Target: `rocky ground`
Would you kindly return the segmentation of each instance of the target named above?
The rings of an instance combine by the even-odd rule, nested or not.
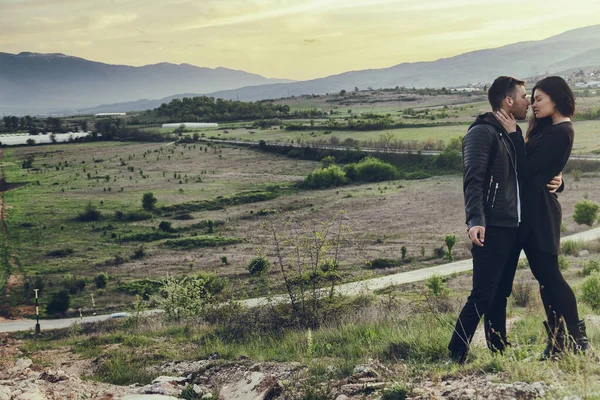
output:
[[[234,400],[300,399],[308,389],[329,398],[339,400],[380,398],[383,390],[394,386],[393,377],[402,376],[401,372],[375,361],[355,367],[352,376],[316,384],[311,383],[307,377],[307,367],[299,363],[276,363],[272,362],[256,363],[251,360],[242,358],[234,361],[222,361],[216,353],[207,359],[190,362],[170,362],[154,367],[153,373],[160,376],[148,385],[119,386],[96,382],[81,378],[93,368],[94,361],[77,360],[73,355],[61,355],[59,350],[44,353],[44,366],[22,356],[19,347],[20,343],[6,336],[0,336],[0,400],[119,399],[129,400],[140,399],[156,400],[181,398],[187,392],[186,398]],[[543,382],[528,383],[520,382],[508,384],[499,383],[496,375],[450,377],[436,381],[424,380],[414,387],[408,399],[419,400],[448,399],[452,400],[475,399],[489,400],[512,399],[526,400],[546,397],[550,388]],[[334,374],[336,367],[332,366],[328,369]]]

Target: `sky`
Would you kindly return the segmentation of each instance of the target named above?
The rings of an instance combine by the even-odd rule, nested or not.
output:
[[[24,51],[44,53],[62,53],[100,62],[138,66],[162,62],[183,63],[212,68],[223,67],[255,73],[268,77],[301,80],[312,79],[354,70],[385,68],[405,62],[429,61],[480,49],[497,47],[522,41],[539,40],[573,29],[600,23],[600,0],[571,0],[567,2],[547,0],[508,1],[490,0],[168,0],[0,0],[0,52],[17,53]]]

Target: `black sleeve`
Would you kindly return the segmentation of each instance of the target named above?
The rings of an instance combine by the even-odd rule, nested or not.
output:
[[[465,201],[466,223],[469,229],[474,226],[486,226],[486,222],[484,212],[484,186],[492,144],[494,139],[491,132],[483,126],[479,125],[469,130],[463,140],[463,162],[464,166],[463,175],[463,189]]]
[[[535,151],[528,152],[527,159],[527,176],[533,185],[542,185],[544,186],[550,182],[552,178],[562,171],[567,161],[571,151],[573,143],[573,139],[572,130],[559,127],[561,128],[554,128],[552,132],[547,133],[544,137],[537,141],[535,147]]]

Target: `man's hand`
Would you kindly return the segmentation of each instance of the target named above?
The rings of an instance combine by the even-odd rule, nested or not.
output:
[[[550,193],[554,193],[559,189],[562,184],[562,173],[561,171],[558,175],[553,178],[547,186],[549,189]]]
[[[472,242],[478,246],[482,247],[484,246],[485,236],[485,232],[486,228],[483,226],[474,226],[469,229],[468,234]]]

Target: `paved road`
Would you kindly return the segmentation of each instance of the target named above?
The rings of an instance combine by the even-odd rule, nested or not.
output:
[[[472,260],[468,259],[442,265],[370,279],[362,281],[347,283],[338,286],[337,290],[344,295],[353,295],[385,288],[394,285],[411,283],[425,280],[436,274],[444,276],[471,270],[472,266]],[[40,325],[42,330],[47,330],[65,328],[75,323],[86,322],[95,322],[110,319],[112,315],[100,315],[81,318],[75,318],[51,320],[41,320]],[[0,332],[9,332],[33,330],[35,327],[35,320],[0,321]],[[591,241],[600,239],[600,228],[596,228],[561,238],[564,240],[574,240]],[[266,304],[268,300],[265,298],[255,298],[242,301],[246,306],[251,307]],[[285,301],[287,296],[276,296],[271,299],[274,301]],[[149,315],[159,313],[159,310],[150,310],[146,312]],[[522,252],[521,257],[525,257]]]

